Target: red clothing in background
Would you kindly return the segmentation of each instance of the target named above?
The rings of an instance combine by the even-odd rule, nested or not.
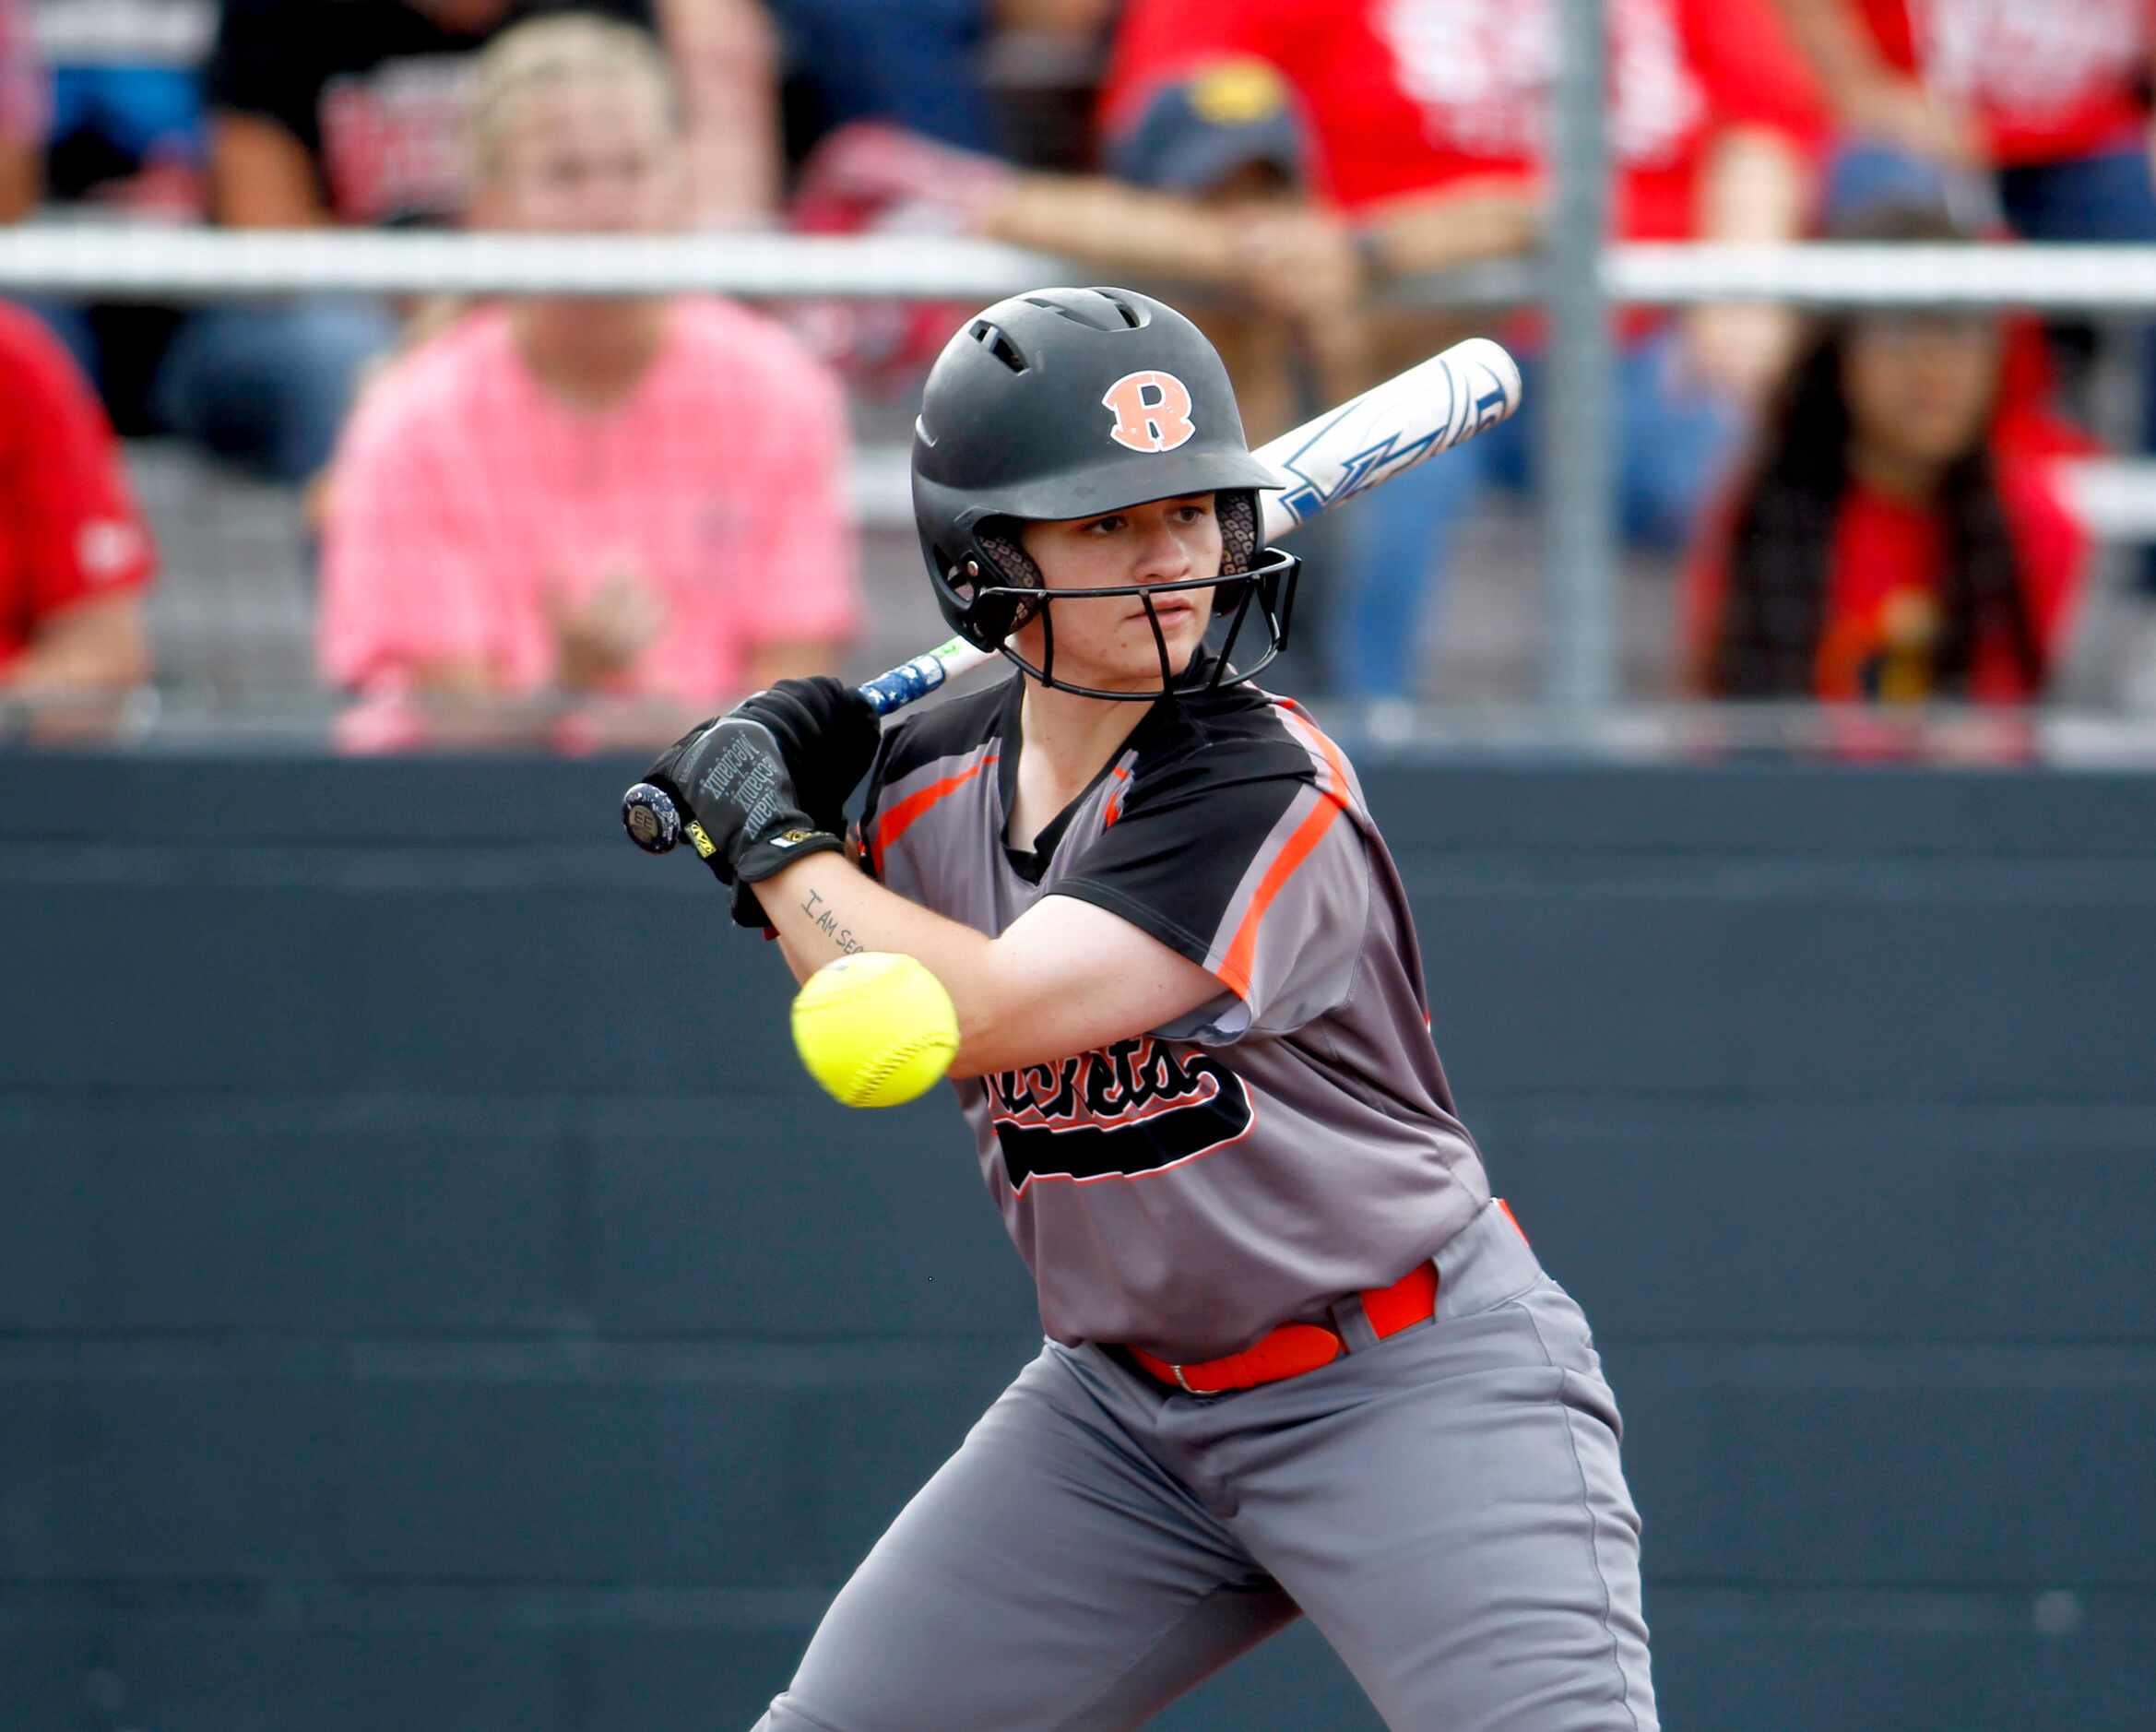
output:
[[[57,341],[32,316],[0,303],[0,669],[13,661],[30,643],[40,622],[79,603],[145,586],[154,568],[151,542],[122,479],[114,436],[101,409]]]
[[[1319,190],[1349,211],[1468,181],[1537,181],[1558,39],[1552,0],[1129,0],[1119,30],[1102,111],[1111,129],[1161,81],[1227,53],[1251,53],[1273,62],[1297,89],[1316,133]],[[1611,145],[1622,168],[1614,214],[1617,233],[1631,240],[1685,240],[1697,232],[1700,172],[1717,129],[1746,125],[1774,129],[1808,148],[1822,136],[1817,92],[1767,0],[1609,0]]]
[[[2150,0],[1853,0],[1886,61],[1973,113],[1987,136],[1995,163],[2005,167],[2060,160],[2103,152],[2133,140],[2148,119],[2142,90],[2156,47],[2156,6]]]
[[[1812,695],[1824,700],[1881,699],[1914,702],[1932,695],[1928,649],[1936,636],[1948,548],[1946,525],[1935,512],[1853,481],[1841,503],[1828,562],[1828,592]],[[2081,589],[2090,551],[2089,538],[2069,513],[2052,477],[2051,463],[1995,447],[2001,500],[2016,555],[2024,607],[2047,667],[2062,645]],[[1709,666],[1729,587],[1727,558],[1735,510],[1728,510],[1698,551],[1687,574],[1684,615],[1692,667]],[[1969,695],[1983,702],[2013,703],[2035,698],[2004,632],[1992,627],[1976,643]]]

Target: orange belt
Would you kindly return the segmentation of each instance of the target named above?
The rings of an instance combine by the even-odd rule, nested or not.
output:
[[[1195,1394],[1215,1394],[1290,1378],[1329,1364],[1346,1350],[1337,1333],[1319,1324],[1292,1323],[1278,1326],[1246,1350],[1203,1362],[1176,1365],[1131,1346],[1126,1350],[1143,1369],[1158,1380]],[[1359,1294],[1368,1319],[1378,1339],[1388,1337],[1432,1318],[1439,1279],[1434,1263],[1424,1261],[1391,1287]]]

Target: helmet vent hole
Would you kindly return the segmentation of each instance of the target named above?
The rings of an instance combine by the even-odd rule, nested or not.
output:
[[[1097,289],[1059,291],[1048,295],[1027,295],[1021,298],[1027,303],[1093,330],[1108,333],[1128,328],[1143,328],[1150,321],[1149,311],[1132,304],[1119,291]]]
[[[1118,312],[1126,328],[1143,328],[1148,321],[1138,310],[1119,295],[1108,291],[1096,291]]]
[[[1022,374],[1028,371],[1028,363],[1023,354],[1001,328],[985,320],[977,320],[970,329],[970,335],[1015,374]]]

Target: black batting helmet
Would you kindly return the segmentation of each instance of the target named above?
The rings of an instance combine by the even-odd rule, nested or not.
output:
[[[1190,319],[1159,301],[1128,290],[1055,288],[1008,298],[966,321],[943,350],[927,379],[913,446],[912,490],[918,528],[939,607],[955,633],[981,648],[998,650],[1039,680],[1092,696],[1149,698],[1161,693],[1114,693],[1071,685],[1053,678],[1053,632],[1048,604],[1056,599],[1212,587],[1226,625],[1211,682],[1234,683],[1264,669],[1285,645],[1297,560],[1262,546],[1257,492],[1285,482],[1249,451],[1226,370],[1213,345]],[[1221,576],[1100,589],[1050,589],[1018,539],[1023,521],[1085,517],[1158,499],[1213,492],[1225,545]],[[1262,653],[1245,672],[1232,670],[1228,658],[1252,605],[1269,635]],[[1048,629],[1042,667],[1028,664],[1005,640],[1038,610]],[[1153,621],[1165,693],[1177,683],[1157,619]]]

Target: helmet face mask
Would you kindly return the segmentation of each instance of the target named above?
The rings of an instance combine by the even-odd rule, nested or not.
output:
[[[1012,297],[969,320],[946,347],[928,378],[913,450],[913,492],[921,543],[940,611],[960,637],[1001,654],[1040,682],[1091,697],[1148,701],[1193,685],[1190,668],[1176,670],[1150,595],[1210,587],[1226,627],[1205,687],[1240,682],[1270,664],[1285,644],[1298,560],[1261,545],[1257,492],[1284,482],[1248,451],[1226,370],[1210,343],[1187,318],[1159,302],[1126,290],[1064,290]],[[1212,492],[1224,542],[1219,574],[1158,584],[1052,587],[1019,540],[1024,523],[1097,517],[1151,501]],[[1133,693],[1077,684],[1056,674],[1054,601],[1119,596],[1142,596],[1161,667],[1158,687]],[[1253,618],[1264,629],[1265,644],[1247,670],[1229,666],[1237,644]],[[1042,622],[1040,660],[1031,662],[1007,640],[1034,618]]]
[[[1033,618],[1041,621],[1041,660],[1032,663],[1008,635],[995,646],[999,655],[1046,685],[1081,695],[1144,702],[1184,690],[1212,690],[1254,679],[1285,649],[1300,561],[1276,548],[1265,548],[1250,572],[1227,572],[1207,578],[1174,578],[1166,582],[1134,582],[1074,588],[1025,585],[984,585],[974,593],[989,609],[1014,609],[1021,626]],[[1118,595],[1141,595],[1161,667],[1159,686],[1133,693],[1078,683],[1057,675],[1057,627],[1054,623],[1054,601],[1086,602]],[[1200,646],[1184,668],[1175,667],[1153,598],[1199,589],[1214,592],[1214,618],[1206,635],[1220,629],[1218,650]],[[1237,670],[1230,661],[1253,611],[1265,630],[1265,647],[1250,668]],[[1192,670],[1210,653],[1213,670],[1202,680],[1192,680]]]

